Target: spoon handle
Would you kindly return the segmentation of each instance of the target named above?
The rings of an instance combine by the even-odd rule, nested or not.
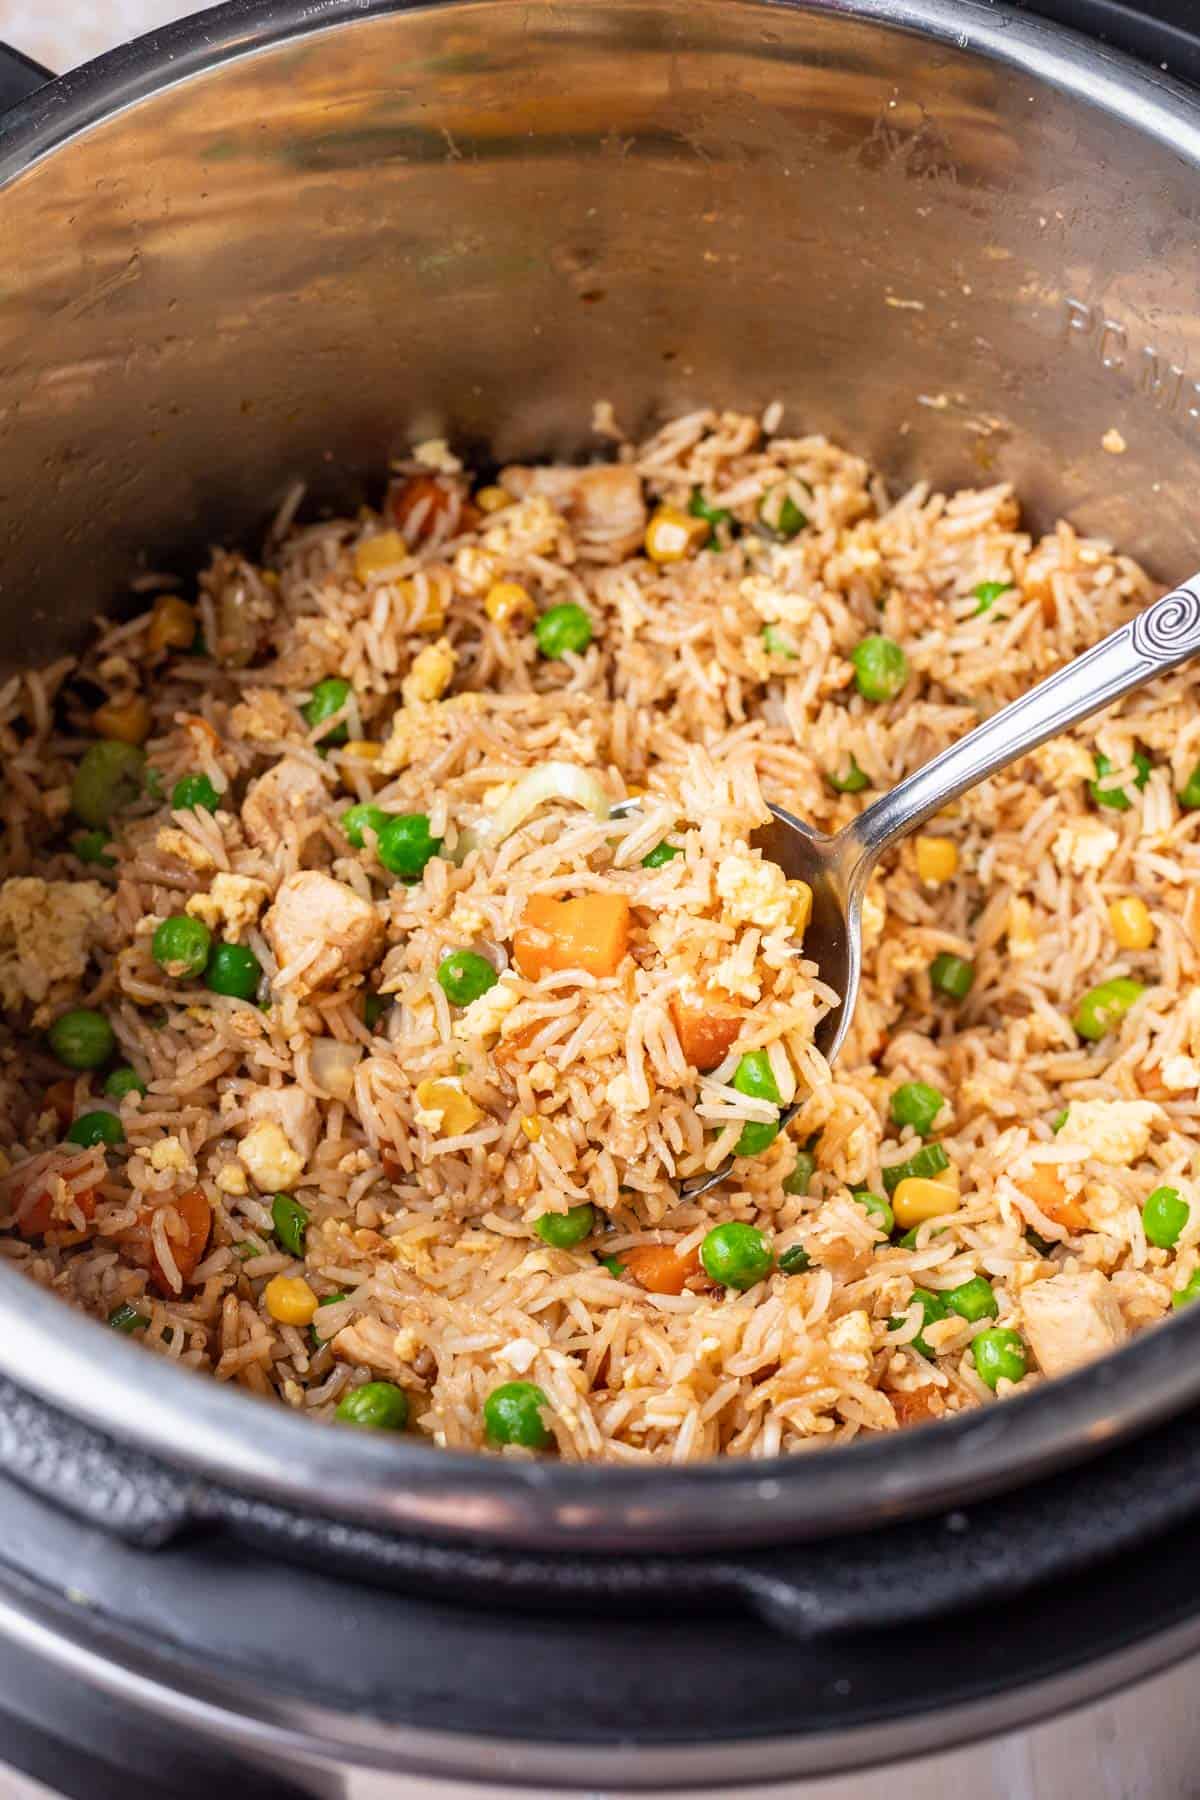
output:
[[[1200,652],[1200,579],[1199,575],[1158,600],[1132,620],[971,731],[863,811],[845,833],[857,846],[856,871],[860,880],[882,851],[960,795],[1046,741]]]

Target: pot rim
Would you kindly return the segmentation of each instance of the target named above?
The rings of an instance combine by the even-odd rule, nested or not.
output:
[[[1077,1462],[1197,1402],[1200,1383],[1200,1308],[1144,1335],[1099,1363],[994,1406],[935,1424],[808,1455],[641,1469],[576,1465],[447,1451],[409,1439],[332,1429],[142,1351],[8,1268],[0,1266],[0,1368],[43,1399],[194,1477],[222,1482],[305,1512],[317,1511],[409,1534],[560,1550],[654,1549],[658,1553],[820,1536],[956,1506]],[[93,126],[185,80],[277,45],[393,12],[504,3],[494,0],[229,0],[228,4],[139,38],[39,89],[0,120],[0,187]],[[1188,88],[1106,46],[988,0],[824,0],[836,15],[973,52],[1062,91],[1166,147],[1200,172],[1200,112]],[[816,11],[820,0],[735,0],[745,11]]]

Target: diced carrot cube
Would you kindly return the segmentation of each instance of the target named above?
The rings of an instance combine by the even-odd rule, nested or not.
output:
[[[541,894],[531,897],[514,940],[514,959],[522,975],[534,981],[547,971],[580,970],[598,977],[613,974],[623,958],[629,943],[630,905],[624,894],[594,893],[565,901]]]

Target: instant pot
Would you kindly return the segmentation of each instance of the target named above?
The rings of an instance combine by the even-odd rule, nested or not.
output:
[[[872,457],[893,483],[1016,481],[1038,527],[1060,514],[1115,539],[1168,581],[1200,560],[1200,45],[1187,0],[1148,13],[1096,0],[1012,8],[970,0],[456,0],[407,7],[382,0],[238,0],[59,78],[0,55],[0,659],[38,661],[73,643],[141,568],[189,570],[212,540],[253,536],[297,476],[312,508],[356,506],[394,453],[435,433],[483,460],[593,453],[591,405],[604,398],[631,432],[692,405],[785,406],[789,429],[826,431]],[[354,1771],[416,1770],[572,1789],[746,1782],[861,1767],[1043,1718],[1200,1649],[1200,1307],[1076,1375],[974,1415],[826,1453],[653,1472],[442,1454],[419,1442],[328,1430],[149,1356],[0,1266],[0,1748],[88,1800],[137,1775],[141,1795],[343,1795]]]

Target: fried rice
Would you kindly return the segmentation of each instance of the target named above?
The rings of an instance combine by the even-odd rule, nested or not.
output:
[[[629,1463],[791,1452],[987,1405],[1117,1346],[1200,1286],[1197,812],[1184,802],[1200,748],[1192,675],[1172,676],[998,775],[888,856],[867,895],[863,986],[849,1039],[832,1070],[812,1042],[836,996],[803,951],[808,896],[752,847],[768,798],[831,831],[990,712],[1135,613],[1157,590],[1135,563],[1066,525],[1031,535],[1008,486],[892,498],[864,461],[817,436],[786,437],[777,407],[763,419],[698,411],[635,447],[599,412],[610,459],[587,468],[508,468],[477,481],[440,442],[396,466],[379,510],[311,523],[290,495],[256,560],[222,548],[193,583],[147,572],[131,618],[101,621],[87,654],[11,677],[0,692],[6,782],[0,921],[2,1248],[11,1265],[154,1352],[326,1419],[369,1382],[403,1390],[411,1428],[445,1446]],[[868,698],[853,652],[881,635],[905,653],[895,697]],[[532,1384],[541,1435],[499,1430],[488,1398],[512,1382]],[[919,1081],[935,1092],[921,1137],[895,1095]],[[55,1024],[81,1007],[109,1024],[86,1042]],[[693,1200],[678,1187],[734,1157],[729,1178]],[[744,1224],[736,1269],[710,1234]],[[893,1172],[929,1143],[906,1198]],[[201,963],[166,956],[165,920]],[[1081,1001],[1118,979],[1121,1005]],[[87,765],[97,737],[125,749]]]

